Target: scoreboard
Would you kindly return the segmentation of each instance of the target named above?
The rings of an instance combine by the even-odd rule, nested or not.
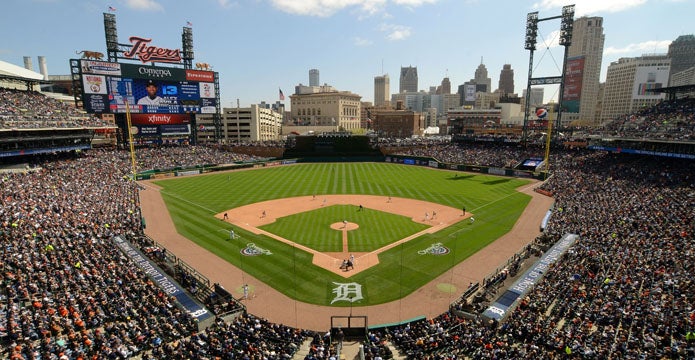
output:
[[[216,108],[215,72],[175,68],[171,68],[132,64],[126,64],[98,61],[80,60],[84,93],[83,98],[85,110],[90,113],[126,113],[126,104],[132,114],[169,114],[214,113]],[[156,89],[153,94],[148,94],[148,88],[152,84]],[[152,97],[150,101],[145,100],[148,96]]]

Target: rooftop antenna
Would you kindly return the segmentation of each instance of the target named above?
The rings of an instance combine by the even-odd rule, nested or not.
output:
[[[383,64],[384,62],[382,57],[381,66],[381,73],[383,76],[384,72],[384,66]]]

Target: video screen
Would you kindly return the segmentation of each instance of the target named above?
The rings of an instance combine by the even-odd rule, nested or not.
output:
[[[90,113],[123,113],[127,112],[126,101],[131,113],[138,114],[177,114],[200,113],[214,113],[216,109],[215,73],[208,71],[130,64],[82,60],[81,65],[83,88],[83,95],[85,110]]]
[[[182,81],[163,81],[110,77],[108,81],[109,92],[108,96],[110,113],[126,113],[126,100],[130,108],[130,113],[151,113],[166,114],[199,113],[214,112],[215,102],[214,84],[210,83]]]
[[[527,167],[536,167],[539,165],[540,165],[543,160],[544,159],[536,158],[527,158],[522,164],[522,166]]]

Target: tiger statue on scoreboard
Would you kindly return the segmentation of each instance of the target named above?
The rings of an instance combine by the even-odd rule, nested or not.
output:
[[[208,70],[212,70],[212,66],[210,64],[206,63],[201,63],[199,62],[195,64],[196,69],[210,71]]]
[[[82,59],[102,60],[103,56],[104,56],[103,53],[95,51],[83,50],[81,51],[76,51],[76,54],[82,54]]]

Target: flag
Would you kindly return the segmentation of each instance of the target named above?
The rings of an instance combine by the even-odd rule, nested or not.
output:
[[[117,9],[111,6],[109,6],[108,9],[108,11],[113,12],[117,11],[115,10]]]
[[[285,99],[285,97],[281,89],[279,89],[279,99],[282,101],[286,100]]]
[[[191,27],[194,25],[189,21],[187,21],[186,24],[187,26]]]

